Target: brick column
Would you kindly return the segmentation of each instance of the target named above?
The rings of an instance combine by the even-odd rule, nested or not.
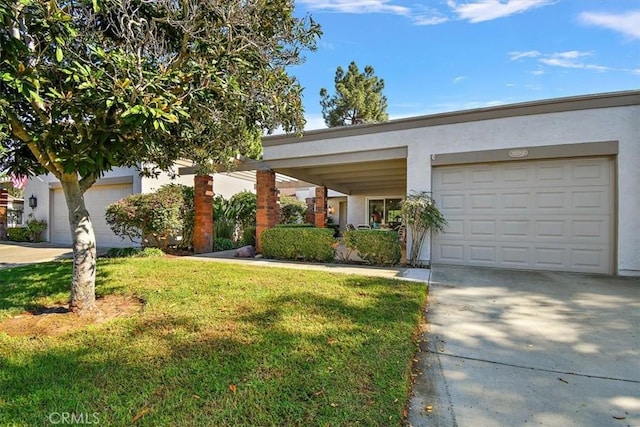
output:
[[[256,252],[262,252],[261,239],[261,235],[264,230],[275,227],[278,223],[280,214],[279,209],[279,197],[275,182],[275,172],[268,170],[257,170],[256,175],[257,199],[256,224]]]
[[[315,222],[315,211],[314,213],[315,205],[315,198],[306,198],[305,200],[307,207],[305,218],[305,223],[312,224],[316,223]]]
[[[213,252],[213,229],[214,225],[213,220],[213,178],[209,175],[197,175],[194,179],[195,194],[194,203],[195,219],[193,241],[194,253],[199,254]]]
[[[0,240],[7,240],[7,234],[8,220],[7,216],[8,212],[8,199],[9,197],[8,190],[3,187],[0,191]]]
[[[315,200],[316,200],[315,207],[315,227],[320,228],[326,228],[327,212],[327,188],[323,186],[319,187],[316,187],[315,191],[316,195]]]

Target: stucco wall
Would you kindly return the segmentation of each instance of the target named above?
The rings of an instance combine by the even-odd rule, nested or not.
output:
[[[31,178],[27,182],[25,189],[25,201],[33,194],[37,199],[37,207],[32,209],[25,203],[24,217],[26,221],[28,215],[32,214],[36,219],[45,220],[50,223],[51,219],[53,192],[50,186],[58,181],[51,173]],[[154,192],[163,185],[171,183],[177,183],[189,186],[194,186],[193,175],[180,176],[172,180],[168,174],[162,173],[156,178],[141,178],[136,168],[123,168],[117,167],[103,175],[104,182],[122,177],[130,177],[133,194]],[[238,192],[245,190],[255,192],[254,182],[217,173],[214,177],[214,194],[220,194],[227,199]],[[47,241],[51,241],[50,226],[44,233]],[[95,185],[101,185],[99,180]]]
[[[288,143],[270,146],[266,144],[264,150],[264,159],[277,159],[362,151],[395,147],[407,147],[407,192],[431,189],[431,156],[440,154],[526,147],[537,147],[553,145],[618,141],[619,153],[617,157],[617,222],[618,226],[617,243],[617,267],[620,274],[640,274],[640,179],[640,105],[629,106],[546,113],[458,123],[342,137],[337,133],[327,132],[326,139]],[[350,196],[348,223],[358,224],[365,221],[365,198]],[[425,261],[430,259],[430,242],[425,242],[421,255]]]

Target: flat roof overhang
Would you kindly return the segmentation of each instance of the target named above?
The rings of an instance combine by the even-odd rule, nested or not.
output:
[[[344,152],[332,154],[254,161],[247,160],[238,164],[238,170],[253,170],[268,169],[280,174],[295,178],[319,186],[323,186],[347,195],[406,194],[407,170],[407,147],[396,147],[394,148],[351,152]]]

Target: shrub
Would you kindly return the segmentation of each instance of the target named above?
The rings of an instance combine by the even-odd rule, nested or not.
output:
[[[282,196],[280,199],[280,222],[283,224],[294,224],[302,222],[306,216],[307,206],[304,201],[299,201],[297,198],[289,196]]]
[[[436,232],[442,232],[447,223],[436,205],[429,192],[423,191],[421,192],[413,192],[401,203],[401,214],[403,221],[411,230],[411,248],[408,257],[408,264],[415,267],[419,266],[419,257],[423,244],[425,238],[429,230]]]
[[[26,227],[16,227],[12,228],[7,228],[7,238],[9,241],[22,242],[27,242],[29,241],[27,233],[28,231]]]
[[[25,227],[21,228],[14,228],[11,230],[24,230],[22,231],[17,231],[13,232],[15,237],[24,240],[16,240],[14,241],[29,242],[42,242],[42,233],[47,227],[47,220],[38,220],[34,218],[30,213]],[[9,236],[9,229],[7,230],[8,238],[12,240]]]
[[[225,218],[218,218],[214,220],[214,239],[218,239],[222,238],[233,241],[236,229],[236,224],[232,221]]]
[[[313,261],[330,262],[334,260],[335,254],[333,230],[324,228],[294,227],[278,227],[265,230],[262,234],[262,248],[263,254],[266,258],[285,259],[289,259],[294,260],[299,259]]]
[[[214,239],[214,252],[234,249],[234,242],[230,239],[222,237],[219,237]]]
[[[401,247],[398,233],[392,231],[372,230],[351,230],[344,233],[343,240],[347,248],[356,251],[359,257],[373,265],[394,265],[399,263],[401,259]]]
[[[183,214],[185,206],[182,186],[173,184],[161,187],[156,193],[148,194],[139,194],[128,196],[107,207],[105,217],[113,232],[122,238],[128,237],[132,241],[142,238],[145,246],[157,246],[166,249],[173,238],[181,234],[184,226]]]
[[[248,227],[255,226],[255,221],[257,205],[257,195],[249,191],[243,191],[232,196],[229,201],[230,205],[232,206],[235,213],[235,221],[240,228],[244,229]]]
[[[254,246],[256,245],[256,227],[254,226],[244,227],[243,231],[239,244],[241,246],[245,246],[249,245]]]
[[[315,228],[315,224],[303,223],[290,223],[288,224],[277,224],[276,227],[279,228]]]
[[[105,257],[112,258],[127,258],[134,257],[138,258],[159,257],[164,255],[163,251],[157,248],[144,248],[126,247],[124,248],[110,248],[107,253]]]
[[[180,186],[183,196],[182,217],[183,222],[182,237],[177,246],[182,249],[190,249],[193,245],[193,238],[195,223],[195,213],[194,204],[195,192],[194,187],[175,184],[170,184]]]

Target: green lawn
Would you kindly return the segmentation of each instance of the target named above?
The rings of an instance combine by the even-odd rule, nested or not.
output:
[[[143,312],[136,316],[94,325],[57,337],[11,337],[0,331],[0,425],[50,425],[60,414],[71,413],[104,425],[191,426],[400,425],[410,386],[410,363],[416,349],[415,335],[426,300],[426,285],[378,278],[161,258],[99,260],[97,294],[135,295],[145,301]],[[67,261],[0,270],[0,319],[34,307],[66,300],[72,265]]]

